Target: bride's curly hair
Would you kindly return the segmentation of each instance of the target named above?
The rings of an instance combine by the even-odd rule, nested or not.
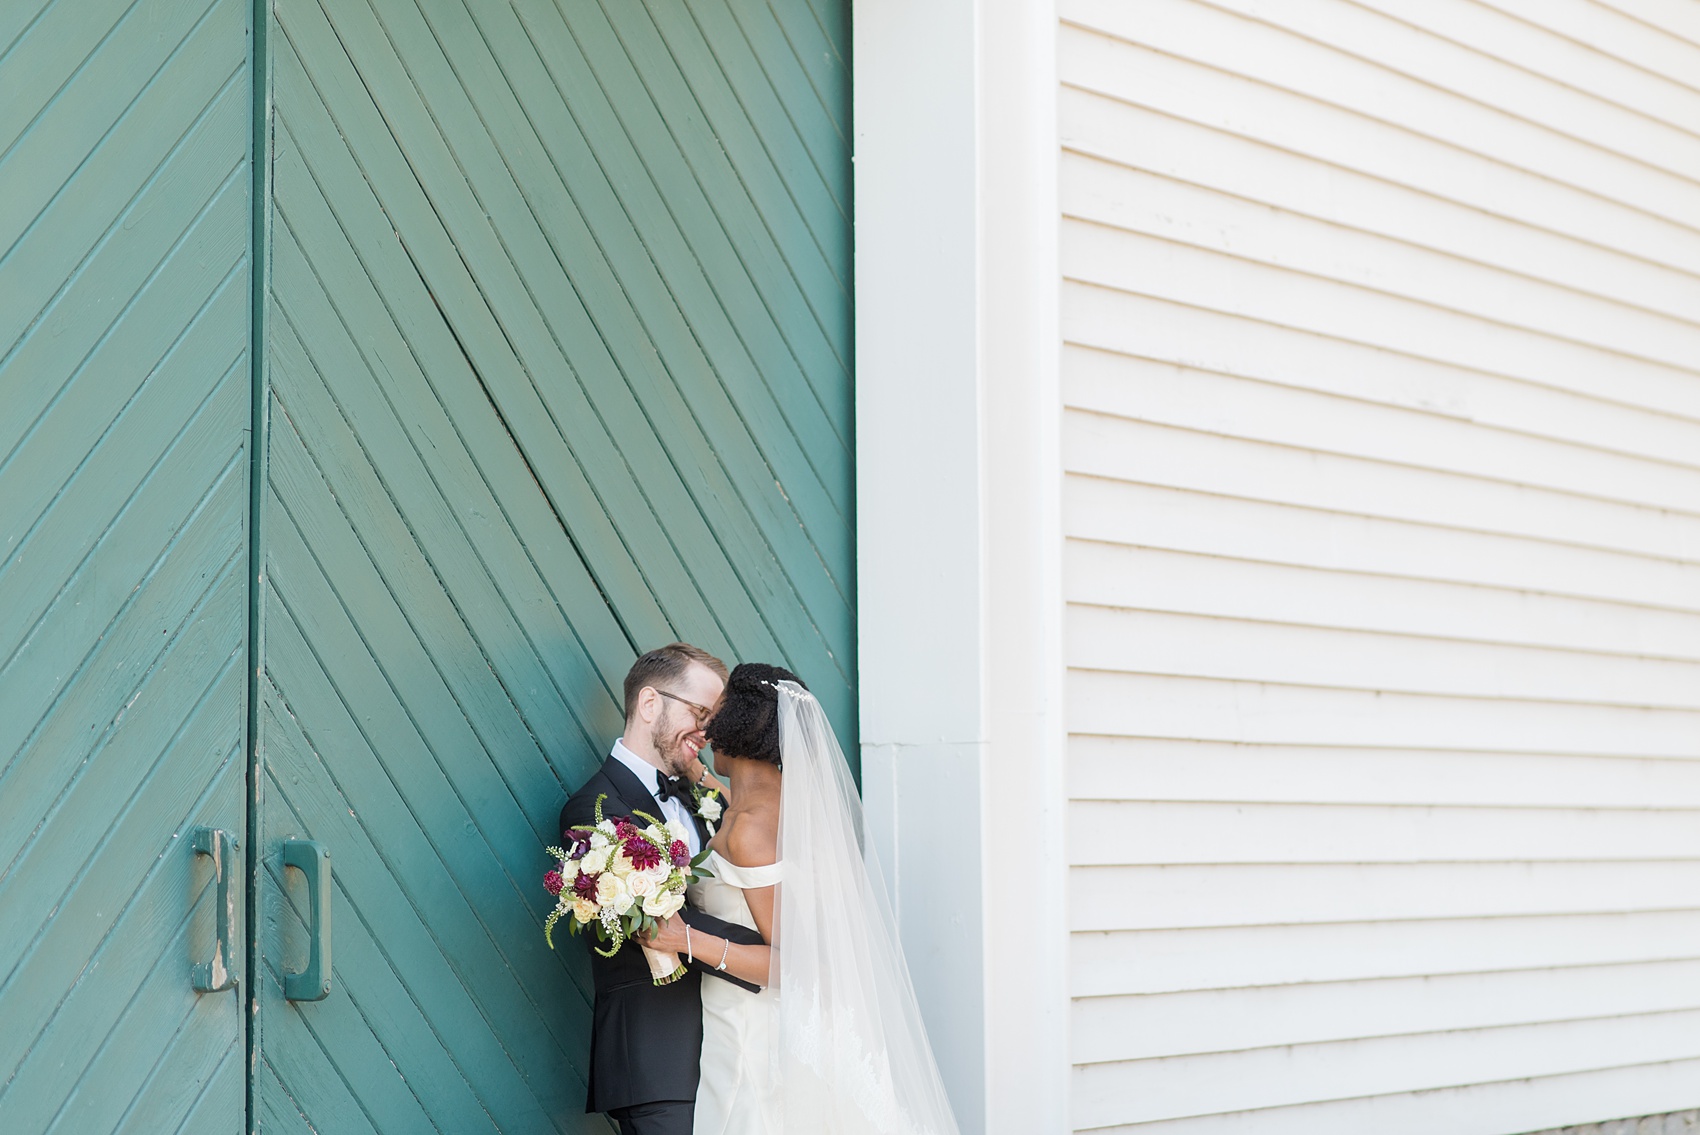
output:
[[[777,682],[790,681],[805,685],[799,677],[785,668],[763,663],[742,663],[735,667],[729,676],[721,706],[705,729],[707,739],[717,752],[730,756],[758,760],[781,766],[777,705]]]

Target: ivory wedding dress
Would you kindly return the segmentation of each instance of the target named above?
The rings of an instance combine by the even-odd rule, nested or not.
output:
[[[701,1076],[693,1122],[693,1135],[779,1135],[778,1097],[773,1084],[773,1063],[767,1058],[772,1049],[778,995],[769,987],[755,994],[725,981],[705,980],[702,984],[704,1027]],[[743,891],[775,885],[781,876],[781,864],[741,868],[711,850],[706,866],[713,876],[690,886],[691,905],[715,917],[757,930]]]
[[[773,983],[757,995],[723,981],[703,982],[704,1043],[693,1135],[957,1135],[958,1130],[931,1050],[872,850],[864,845],[861,797],[819,702],[800,684],[776,683],[783,776],[776,865],[742,869],[714,853],[707,864],[715,876],[697,885],[692,896],[700,910],[753,928],[743,890],[776,884]],[[978,870],[971,862],[951,869]]]

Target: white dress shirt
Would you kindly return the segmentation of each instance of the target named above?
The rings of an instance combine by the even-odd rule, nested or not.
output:
[[[657,798],[661,818],[677,820],[686,830],[686,841],[693,856],[701,851],[700,840],[693,814],[680,799],[674,797],[661,802],[658,795],[660,784],[660,770],[632,752],[619,740],[615,740],[611,755],[633,773],[649,793]]]

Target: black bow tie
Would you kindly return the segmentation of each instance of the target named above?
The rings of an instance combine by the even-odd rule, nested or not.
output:
[[[670,798],[678,799],[688,807],[695,802],[686,781],[680,777],[666,777],[658,775],[658,788],[656,792],[656,796],[659,802],[664,803]]]

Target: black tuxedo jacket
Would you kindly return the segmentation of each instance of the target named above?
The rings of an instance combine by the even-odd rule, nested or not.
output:
[[[667,1100],[694,1100],[698,1088],[703,1027],[699,986],[705,973],[752,990],[758,988],[718,971],[699,959],[689,964],[685,976],[669,985],[655,986],[641,950],[632,943],[607,959],[589,948],[600,944],[593,929],[586,927],[578,935],[589,949],[595,997],[586,1111],[601,1112],[630,1105]],[[560,822],[566,844],[566,828],[594,823],[596,800],[603,794],[603,817],[629,816],[637,809],[664,820],[658,801],[630,770],[611,757],[564,805]],[[692,927],[745,945],[764,942],[756,931],[712,917],[686,905],[680,916]],[[704,847],[709,837],[701,818],[692,817]]]

